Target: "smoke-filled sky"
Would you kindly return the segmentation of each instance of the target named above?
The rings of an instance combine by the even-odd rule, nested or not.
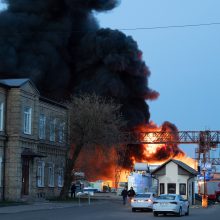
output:
[[[218,103],[218,90],[220,79],[220,67],[219,63],[220,51],[220,25],[207,26],[178,28],[140,30],[120,30],[127,35],[131,35],[138,43],[138,47],[143,53],[143,59],[151,73],[149,80],[149,87],[159,92],[160,96],[157,100],[150,102],[150,106],[151,120],[160,125],[165,121],[169,121],[175,124],[179,130],[202,130],[206,129],[219,130],[220,126],[220,118],[218,115],[220,111],[220,106]],[[116,1],[105,1],[109,3],[100,7],[102,1],[92,1],[95,2],[100,2],[100,5],[87,6],[91,8],[96,8],[95,15],[101,27],[108,27],[112,29],[118,29],[193,24],[220,22],[220,16],[219,12],[220,4],[219,0],[202,1],[198,0],[191,1],[161,0],[154,1],[144,0],[121,0],[120,4],[114,8]],[[45,23],[33,16],[28,19],[26,25],[19,27],[19,23],[25,18],[25,14],[18,20],[14,19],[21,31],[31,27],[50,27],[58,30],[57,35],[52,38],[49,34],[26,35],[26,39],[33,38],[38,41],[42,36],[46,39],[46,43],[38,44],[38,48],[44,48],[48,46],[47,41],[59,48],[61,43],[65,45],[69,36],[63,34],[62,42],[57,43],[56,39],[59,35],[59,31],[64,32],[72,29],[71,25],[77,25],[73,27],[77,29],[78,20],[76,19],[75,24],[70,24],[67,19],[58,20],[54,26],[45,26]],[[69,75],[67,66],[71,65],[75,68],[69,56],[69,52],[76,57],[75,51],[67,51],[65,47],[60,51],[66,62],[61,63],[57,66],[56,60],[59,58],[52,48],[48,47],[48,52],[54,55],[54,62],[50,65],[55,69],[62,68],[64,75]],[[44,18],[46,18],[48,23],[56,17],[60,18],[65,17],[62,13],[57,13],[56,7],[60,9],[59,3],[50,13],[44,11]],[[44,62],[46,56],[39,56],[38,50],[33,43],[32,48],[38,58],[32,65],[31,70],[34,66],[38,66],[38,62],[42,63],[42,68],[46,71],[47,66]],[[97,25],[93,18],[89,16],[83,11],[79,11],[79,17],[84,18],[86,22],[84,23],[97,30]],[[89,60],[82,51],[80,58],[86,59],[88,66],[81,66],[76,70],[82,73],[92,65]],[[123,68],[123,59],[121,59],[121,66],[111,66],[110,72],[106,71],[106,76],[110,76],[112,70]],[[112,85],[112,92],[118,92],[123,94],[124,88],[122,84],[119,91],[115,91],[114,81],[111,81]],[[105,64],[112,64],[117,57],[106,57]],[[147,106],[143,106],[143,99],[139,104],[144,113],[148,113]],[[102,79],[99,73],[104,70],[100,68],[96,72],[96,80]],[[27,5],[28,0],[8,0],[8,2],[22,2]],[[15,65],[14,60],[9,59],[5,65],[11,66]],[[10,58],[15,55],[12,47],[8,52]],[[98,39],[90,34],[89,39],[94,42]],[[40,70],[36,68],[34,72],[36,79]],[[125,36],[114,33],[115,39],[119,37],[123,38]],[[32,57],[26,56],[23,62],[28,62]],[[41,12],[46,5],[42,3],[39,7]],[[70,44],[74,47],[78,42],[73,40]],[[13,41],[12,37],[6,39],[9,44]],[[139,70],[143,67],[142,63],[137,63]],[[148,96],[152,97],[155,93],[147,92]],[[9,33],[14,32],[9,28],[15,28],[8,25]],[[23,63],[19,64],[22,73]],[[99,51],[101,56],[106,51]],[[19,43],[19,39],[14,46],[17,47]],[[1,19],[0,25],[6,21]],[[30,46],[24,49],[30,51]],[[109,30],[105,34],[112,34]],[[58,79],[64,77],[57,75]],[[46,76],[44,81],[49,81]],[[120,52],[120,46],[116,49]],[[13,10],[16,10],[16,3]],[[50,2],[60,2],[58,0]],[[136,47],[134,43],[131,47]],[[66,81],[70,80],[67,76]],[[1,52],[5,55],[3,49]],[[28,6],[26,9],[31,10]],[[101,86],[106,87],[103,83]],[[61,12],[65,12],[64,8]],[[103,9],[104,13],[100,13]],[[7,15],[4,19],[8,19]],[[102,36],[101,32],[98,36]],[[93,62],[96,62],[95,57]],[[89,50],[93,48],[86,48]],[[87,85],[80,85],[87,87]]]
[[[142,53],[133,37],[126,36],[123,32],[106,28],[104,29],[99,26],[94,13],[108,12],[118,6],[119,0],[76,0],[72,1],[68,0],[4,0],[8,7],[0,13],[0,30],[2,30],[0,37],[0,72],[1,78],[30,78],[36,85],[40,91],[41,95],[60,100],[66,100],[71,94],[84,93],[90,93],[94,92],[99,95],[113,98],[122,105],[122,112],[128,122],[128,127],[132,128],[137,125],[148,123],[150,115],[148,106],[146,101],[155,99],[159,96],[157,92],[148,86],[148,79],[151,74],[146,64],[142,58]]]
[[[143,57],[151,72],[151,76],[149,82],[150,86],[155,89],[160,93],[160,97],[155,101],[150,102],[151,119],[160,125],[165,120],[170,121],[176,125],[179,130],[202,130],[207,129],[216,130],[220,130],[220,108],[219,99],[220,67],[219,63],[220,55],[220,25],[207,26],[178,28],[144,30],[136,30],[122,31],[131,36],[137,41],[140,48],[143,52]],[[158,0],[154,1],[146,0],[122,0],[120,5],[112,11],[105,14],[97,15],[101,26],[115,29],[126,28],[133,28],[178,25],[220,22],[220,15],[219,11],[220,5],[220,0],[214,0],[205,1],[197,0],[186,0],[182,1],[170,0]],[[189,146],[183,148],[190,153]]]

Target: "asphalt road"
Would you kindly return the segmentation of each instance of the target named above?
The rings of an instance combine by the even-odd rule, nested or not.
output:
[[[54,208],[50,208],[43,210],[28,210],[16,213],[0,214],[0,220],[74,220],[72,219],[81,220],[120,220],[124,219],[129,220],[142,220],[161,219],[159,220],[167,219],[165,220],[172,219],[178,219],[181,217],[171,216],[164,216],[162,215],[158,217],[153,216],[152,212],[138,212],[132,213],[129,205],[123,206],[121,201],[101,201],[97,202],[94,202],[89,205],[85,204],[81,206],[77,206],[76,204],[71,207]],[[219,219],[220,213],[220,205],[212,206],[206,209],[200,208],[190,208],[190,216],[183,216],[180,218],[191,220],[189,219],[208,220],[215,220]]]

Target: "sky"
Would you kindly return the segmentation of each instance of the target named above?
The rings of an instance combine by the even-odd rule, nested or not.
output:
[[[143,58],[151,72],[149,83],[150,87],[158,91],[161,95],[157,100],[148,102],[151,114],[151,118],[156,124],[160,125],[165,121],[169,121],[177,126],[179,130],[220,130],[220,109],[219,94],[220,72],[220,25],[211,25],[194,27],[174,28],[149,29],[139,30],[122,30],[126,29],[143,28],[194,24],[215,23],[220,22],[220,15],[219,11],[220,5],[220,0],[186,0],[182,1],[178,0],[121,0],[120,5],[112,11],[107,13],[97,14],[97,18],[101,27],[108,27],[112,29],[118,29],[131,36],[135,39],[143,53]],[[192,148],[182,146],[192,157]]]
[[[159,99],[148,102],[151,114],[151,120],[160,126],[165,120],[175,124],[179,130],[220,130],[220,104],[219,100],[220,62],[220,25],[214,25],[193,27],[175,28],[141,29],[143,30],[122,30],[124,29],[143,28],[179,25],[194,24],[213,23],[220,22],[220,15],[219,11],[220,5],[220,0],[186,0],[182,1],[178,0],[122,0],[118,7],[107,13],[95,13],[101,27],[108,27],[112,29],[118,29],[131,36],[137,41],[140,49],[143,53],[143,58],[151,72],[149,83],[150,87],[160,93]],[[2,7],[0,2],[0,8]]]

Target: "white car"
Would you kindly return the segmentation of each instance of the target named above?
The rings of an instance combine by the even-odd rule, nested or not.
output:
[[[146,209],[147,210],[151,210],[152,212],[154,198],[154,194],[150,192],[148,193],[138,194],[133,198],[131,199],[131,203],[132,211],[135,212],[137,210],[142,210]]]
[[[85,187],[82,189],[84,190],[79,192],[75,195],[79,196],[88,195],[93,196],[94,194],[94,193],[98,190],[91,187]]]
[[[181,195],[173,194],[162,194],[154,200],[153,205],[153,212],[154,216],[158,216],[158,214],[165,214],[163,215],[170,214],[174,214],[180,216],[185,215],[189,215],[189,204],[188,200],[185,200]]]

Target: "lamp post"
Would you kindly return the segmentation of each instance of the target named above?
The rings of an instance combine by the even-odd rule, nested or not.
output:
[[[208,206],[208,202],[207,187],[206,176],[206,172],[207,168],[206,167],[206,163],[204,163],[203,174],[204,179],[203,180],[204,188],[203,186],[204,190],[203,188],[202,202],[202,206],[203,208],[207,208]]]

